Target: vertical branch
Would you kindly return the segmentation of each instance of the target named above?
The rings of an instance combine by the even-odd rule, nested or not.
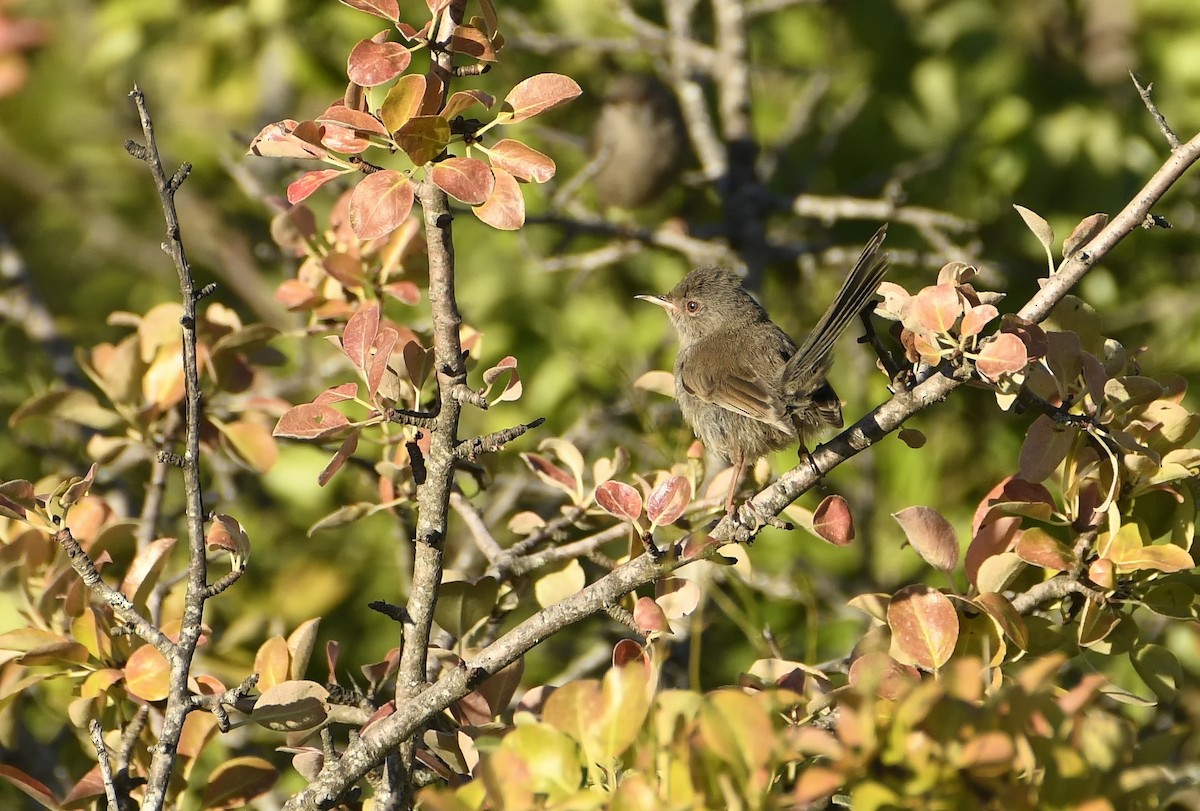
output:
[[[443,570],[444,547],[454,472],[455,447],[466,382],[466,370],[460,342],[461,319],[455,298],[452,217],[446,193],[427,180],[417,185],[417,198],[423,213],[429,264],[429,298],[433,321],[434,364],[438,386],[439,408],[425,465],[425,480],[417,488],[418,507],[412,580],[396,685],[396,704],[402,707],[427,687],[427,656],[431,627]],[[452,54],[445,50],[454,29],[462,21],[466,0],[454,0],[442,15],[431,51],[433,58],[431,73],[442,80],[443,99],[448,93],[452,72]],[[417,743],[421,737],[420,728],[400,744],[398,771],[391,782],[393,807],[409,810],[414,804],[412,775]]]
[[[161,200],[166,224],[166,238],[162,247],[172,259],[177,270],[184,314],[181,320],[185,382],[184,415],[185,445],[183,460],[189,563],[181,631],[174,649],[168,657],[170,664],[169,693],[158,743],[154,750],[143,809],[157,811],[163,807],[168,785],[177,755],[177,748],[184,721],[191,707],[187,682],[196,646],[200,636],[207,583],[207,567],[203,526],[203,507],[199,463],[201,397],[197,359],[196,322],[196,294],[190,266],[184,249],[174,196],[190,172],[191,166],[185,163],[169,178],[164,171],[155,138],[153,125],[142,91],[136,85],[130,94],[139,113],[145,144],[126,143],[127,152],[148,164]]]

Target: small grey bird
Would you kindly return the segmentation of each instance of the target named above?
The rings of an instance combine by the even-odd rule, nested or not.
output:
[[[597,163],[593,182],[598,200],[604,205],[630,209],[644,206],[654,201],[679,177],[689,154],[689,144],[678,103],[671,89],[654,77],[641,74],[621,74],[610,83],[592,134],[592,153]]]
[[[808,454],[806,442],[824,429],[843,426],[840,400],[826,378],[832,362],[832,348],[844,330],[867,306],[888,270],[888,257],[878,252],[886,234],[886,224],[870,239],[831,305],[800,347],[772,321],[761,305],[745,290],[739,277],[724,267],[703,267],[692,271],[665,296],[637,296],[664,308],[679,336],[680,349],[674,368],[676,397],[684,417],[705,447],[732,462],[736,468],[726,504],[727,513],[733,513],[733,496],[745,467],[769,452],[798,443],[802,454]]]

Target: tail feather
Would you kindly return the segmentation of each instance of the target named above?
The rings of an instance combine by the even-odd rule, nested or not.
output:
[[[864,248],[854,267],[845,280],[839,292],[818,323],[786,365],[783,374],[783,387],[786,395],[804,394],[822,385],[830,363],[832,350],[838,339],[848,326],[864,309],[878,288],[889,268],[889,256],[878,252],[886,235],[887,227],[886,223],[875,234]]]

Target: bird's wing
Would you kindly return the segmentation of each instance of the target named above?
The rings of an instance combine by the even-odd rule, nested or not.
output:
[[[729,369],[724,374],[716,374],[693,363],[682,363],[677,371],[682,386],[685,391],[703,401],[790,432],[792,427],[784,420],[785,414],[783,404],[769,393],[769,382],[750,364],[740,358],[733,358]]]

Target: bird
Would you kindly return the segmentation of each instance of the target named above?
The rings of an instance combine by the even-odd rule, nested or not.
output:
[[[672,90],[654,76],[626,72],[615,77],[608,87],[600,113],[595,122],[591,145],[595,163],[593,183],[596,195],[602,205],[626,209],[640,208],[653,202],[678,179],[690,154],[688,139],[678,103]]]
[[[879,251],[888,230],[885,223],[868,242],[831,304],[800,346],[771,320],[767,312],[747,291],[738,275],[725,267],[697,267],[666,294],[636,296],[664,309],[679,337],[679,350],[674,368],[675,395],[684,418],[705,447],[733,464],[734,471],[726,501],[726,515],[734,514],[733,498],[744,469],[766,454],[794,444],[814,463],[805,443],[824,430],[843,427],[841,402],[827,379],[836,340],[871,301],[889,269],[889,257]]]

